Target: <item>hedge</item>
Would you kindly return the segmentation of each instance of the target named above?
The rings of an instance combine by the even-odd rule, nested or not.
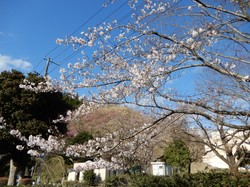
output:
[[[126,175],[122,175],[110,178],[106,180],[104,186],[109,187],[123,187],[127,186],[132,187],[250,187],[250,173],[241,174],[236,177],[232,177],[229,173],[225,172],[212,172],[214,171],[206,173],[199,173],[187,175],[183,175],[165,176],[140,175],[132,175],[130,176]]]

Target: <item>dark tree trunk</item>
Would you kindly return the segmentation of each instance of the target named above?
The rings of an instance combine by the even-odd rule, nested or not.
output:
[[[192,164],[191,160],[188,164],[188,174],[191,174],[191,162]]]

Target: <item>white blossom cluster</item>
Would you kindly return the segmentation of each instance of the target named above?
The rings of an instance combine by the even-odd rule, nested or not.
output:
[[[4,117],[0,117],[0,122],[1,126],[0,124],[0,130],[3,129],[7,128],[6,127],[5,124],[6,126],[6,123],[3,118]]]
[[[126,168],[129,160],[135,163],[146,163],[151,159],[152,155],[152,148],[154,144],[154,140],[152,138],[159,130],[157,127],[151,128],[149,124],[146,124],[139,128],[135,128],[127,130],[123,129],[122,130],[111,133],[104,137],[100,138],[96,138],[93,140],[89,140],[86,144],[81,144],[71,145],[66,148],[66,155],[70,157],[92,157],[96,158],[109,157],[112,163],[122,168]]]
[[[22,135],[20,131],[18,130],[14,130],[13,128],[10,132],[11,135],[21,140],[22,141],[26,141],[26,138],[23,136]]]
[[[48,76],[44,79],[46,80],[45,82],[41,82],[36,85],[35,83],[31,82],[26,79],[23,80],[23,83],[19,85],[20,88],[33,91],[37,93],[42,92],[56,92],[61,90],[61,88],[57,86],[54,83],[53,85],[52,79]]]
[[[98,169],[105,168],[110,170],[113,169],[124,169],[122,168],[118,165],[113,163],[114,162],[109,162],[105,160],[101,159],[98,160],[94,161],[87,161],[83,163],[81,163],[77,165],[74,167],[74,171],[78,172],[83,171],[91,170],[94,169]]]
[[[70,145],[66,147],[64,140],[61,140],[53,136],[49,136],[48,139],[43,139],[40,135],[34,136],[30,135],[28,139],[22,136],[18,130],[11,130],[11,134],[21,140],[26,144],[22,145],[18,145],[15,147],[19,150],[23,150],[26,146],[29,155],[38,157],[44,154],[51,153],[58,153],[64,154],[69,157],[89,157],[96,158],[98,161],[94,163],[88,164],[80,170],[88,168],[99,168],[104,166],[110,168],[119,168],[119,169],[128,167],[127,162],[129,161],[137,163],[141,162],[145,163],[151,158],[152,154],[152,147],[154,142],[151,137],[154,136],[158,129],[156,128],[152,128],[147,124],[146,124],[139,128],[135,128],[124,131],[125,129],[111,133],[104,137],[98,137],[93,140],[89,140],[87,143],[83,144]],[[110,157],[111,162],[107,162],[101,159],[104,155],[105,158],[106,156]]]
[[[92,60],[87,61],[87,56],[83,53],[82,62],[80,61],[73,64],[69,64],[68,69],[62,69],[62,80],[66,82],[69,89],[76,88],[103,87],[102,91],[103,96],[108,95],[105,99],[112,98],[120,98],[129,95],[142,88],[147,87],[151,84],[160,84],[148,89],[151,90],[165,85],[157,83],[160,82],[166,82],[169,74],[179,70],[180,69],[189,67],[190,60],[196,60],[201,57],[208,61],[207,66],[214,65],[215,58],[211,58],[210,54],[205,54],[204,51],[209,51],[218,46],[218,38],[223,37],[225,30],[219,31],[220,26],[219,17],[213,20],[209,19],[205,20],[203,24],[190,24],[183,22],[184,25],[180,25],[178,33],[183,33],[178,35],[168,35],[162,34],[157,38],[149,34],[153,31],[160,33],[155,24],[151,24],[150,20],[154,19],[159,20],[164,18],[173,17],[175,18],[179,11],[186,16],[192,11],[197,12],[202,11],[202,6],[198,3],[193,3],[188,6],[179,8],[180,1],[151,1],[149,0],[144,2],[143,7],[138,11],[132,14],[134,24],[118,25],[117,21],[110,23],[104,23],[97,27],[90,28],[82,32],[82,37],[73,37],[64,39],[58,39],[57,42],[61,44],[63,43],[82,46],[91,46],[96,45],[98,50],[93,51]],[[136,9],[139,3],[138,1],[131,1],[130,6]],[[175,66],[174,62],[179,59],[183,59],[179,66]],[[104,85],[114,85],[116,89],[107,89]],[[196,17],[191,14],[190,21],[195,21]],[[114,46],[109,44],[110,39],[114,42]],[[173,30],[176,29],[170,25],[168,29]],[[96,73],[97,67],[103,71]],[[233,62],[228,70],[236,65]],[[197,66],[203,66],[197,62]],[[227,68],[227,64],[223,67]],[[193,50],[197,51],[194,54]]]
[[[73,111],[69,110],[67,111],[66,115],[62,116],[64,115],[59,115],[58,119],[53,120],[53,123],[63,122],[61,121],[67,122],[78,119],[84,115],[86,115],[93,111],[94,110],[100,107],[100,105],[93,102],[87,102],[80,98],[80,99],[84,101],[82,105],[77,108],[77,109]]]
[[[41,154],[48,153],[63,152],[65,145],[65,144],[64,140],[59,139],[56,137],[51,135],[46,139],[42,138],[41,135],[35,135],[37,136],[30,135],[28,138],[28,139],[24,136],[21,135],[20,131],[16,130],[11,130],[10,133],[12,135],[20,140],[25,144],[23,145],[18,145],[15,147],[19,150],[23,150],[26,147],[28,150],[28,152],[26,152],[32,156],[40,156]]]
[[[51,135],[47,138],[49,139],[45,139],[38,135],[39,136],[34,136],[30,135],[27,142],[27,146],[31,148],[35,147],[39,147],[39,149],[43,151],[48,153],[53,152],[62,152],[65,146],[65,144],[64,140],[59,140],[58,138]]]

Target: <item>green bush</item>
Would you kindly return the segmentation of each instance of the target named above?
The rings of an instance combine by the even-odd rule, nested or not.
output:
[[[111,177],[105,181],[105,187],[123,187],[127,186],[132,187],[250,187],[250,173],[242,174],[236,177],[233,177],[227,172],[210,171],[212,172],[202,173],[190,174],[169,176],[162,176],[142,175],[120,176]]]
[[[95,183],[96,173],[95,175],[94,170],[88,170],[86,171],[85,171],[83,176],[84,182],[88,185],[89,185],[93,186]]]
[[[104,185],[106,187],[127,187],[129,182],[129,176],[127,175],[120,175],[118,176],[113,176],[105,180]]]
[[[174,187],[175,185],[175,183],[172,177],[165,176],[163,177],[159,176],[145,175],[136,175],[132,177],[131,178],[131,186],[136,187]]]
[[[89,140],[93,139],[92,133],[91,135],[89,132],[83,131],[81,132],[70,140],[70,144],[82,144],[88,141]]]
[[[64,181],[62,186],[65,187],[85,187],[87,186],[83,183],[78,181]]]
[[[203,187],[235,187],[246,187],[250,186],[250,174],[240,174],[239,176],[235,177],[231,176],[228,172],[224,172],[210,171],[212,172],[204,173],[198,173],[190,175],[190,179],[192,186]]]

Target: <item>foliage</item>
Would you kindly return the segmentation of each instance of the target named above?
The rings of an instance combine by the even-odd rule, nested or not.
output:
[[[224,172],[210,171],[212,172],[204,173],[200,173],[192,174],[190,177],[186,176],[183,177],[188,178],[192,181],[192,185],[195,186],[248,186],[250,183],[249,177],[249,173],[247,174],[242,173],[236,178],[228,173],[229,172]]]
[[[148,175],[136,175],[131,177],[131,186],[134,187],[149,187],[162,186],[160,187],[168,186],[172,186],[174,183],[173,179],[169,177],[164,177]]]
[[[130,176],[128,175],[120,175],[116,176],[112,176],[106,179],[104,182],[105,187],[118,187],[116,186],[124,187],[128,186],[128,184]]]
[[[94,138],[89,132],[85,131],[83,131],[79,132],[75,137],[67,137],[66,142],[69,145],[74,145],[83,144]],[[85,156],[81,156],[75,157],[73,156],[69,157],[65,156],[65,161],[67,165],[72,165],[72,161],[77,162],[85,162],[90,159],[91,158],[89,158]]]
[[[0,168],[1,168],[0,172],[0,176],[8,176],[9,166],[9,162],[8,164],[9,159],[8,155],[1,155],[0,158]]]
[[[67,181],[63,182],[63,185],[61,186],[66,187],[86,187],[86,184],[82,182],[76,181]]]
[[[65,115],[68,109],[72,109],[77,106],[73,106],[68,103],[66,95],[60,92],[36,92],[21,88],[20,85],[25,80],[33,81],[33,84],[37,84],[45,80],[36,73],[30,73],[26,76],[22,73],[13,69],[11,72],[5,71],[0,73],[0,115],[3,120],[2,127],[0,130],[0,145],[1,147],[0,154],[6,154],[13,159],[15,163],[22,172],[27,165],[31,161],[24,144],[21,140],[9,134],[11,130],[18,130],[21,134],[27,138],[31,135],[40,135],[45,138],[52,134],[53,135],[57,135],[66,133],[66,122],[58,123],[53,123],[53,120],[57,119],[61,115]],[[20,149],[15,148],[20,144]]]
[[[212,172],[200,173],[193,174],[187,175],[162,176],[142,175],[124,175],[114,176],[107,179],[106,180],[103,185],[107,187],[123,187],[127,186],[132,187],[157,187],[155,186],[164,187],[248,187],[250,183],[250,173],[243,173],[236,178],[232,178],[232,176],[227,172],[210,171]],[[74,186],[77,187],[82,187],[87,185],[76,181],[67,181],[63,183],[63,186],[68,187]],[[43,187],[44,185],[34,185],[37,187]],[[51,185],[47,184],[46,186],[50,187],[55,185],[51,184]],[[58,183],[57,186],[61,186]]]
[[[85,182],[88,186],[89,185],[93,186],[95,183],[96,173],[95,175],[94,170],[88,170],[84,172],[83,176],[84,184]]]
[[[188,169],[188,168],[191,163],[190,164],[191,160],[189,149],[187,146],[185,142],[179,139],[175,139],[169,146],[165,148],[164,153],[163,160],[168,164],[172,166],[180,167],[183,169]]]
[[[63,100],[63,94],[59,92],[53,92],[37,93],[24,89],[20,88],[19,86],[23,81],[24,79],[31,80],[36,84],[43,79],[37,74],[31,73],[26,77],[20,72],[13,70],[11,72],[2,72],[0,76],[0,85],[1,89],[0,96],[1,109],[0,107],[1,116],[8,130],[13,129],[19,129],[22,134],[26,136],[30,135],[39,134],[43,135],[44,137],[48,135],[48,127],[54,129],[55,124],[52,123],[52,120],[57,119],[60,114],[64,115],[68,109],[73,108]],[[64,124],[60,124],[58,127],[62,126]]]
[[[81,132],[74,137],[72,139],[71,137],[70,144],[82,144],[88,141],[89,140],[93,139],[93,138],[92,134],[89,133],[85,131],[83,131]]]
[[[142,175],[134,175],[127,177],[129,176],[123,177],[125,176],[116,176],[106,180],[105,182],[105,186],[113,187],[116,186],[121,186],[142,187],[153,187],[157,186],[164,187],[201,187],[232,186],[238,186],[245,187],[249,186],[250,182],[249,173],[247,174],[242,174],[236,178],[232,178],[232,176],[227,172],[222,172],[210,171],[212,172],[204,173],[199,173],[187,175],[162,176]],[[122,183],[119,181],[123,181]]]
[[[79,96],[73,97],[72,96],[67,94],[63,94],[63,99],[65,103],[66,106],[70,106],[71,111],[73,109],[79,108],[78,107],[82,104],[82,100],[78,97]]]
[[[33,179],[37,180],[39,177],[39,179],[42,184],[47,183],[60,183],[62,179],[66,176],[66,169],[63,157],[56,155],[50,155],[43,158],[36,158],[36,162],[34,170]]]

